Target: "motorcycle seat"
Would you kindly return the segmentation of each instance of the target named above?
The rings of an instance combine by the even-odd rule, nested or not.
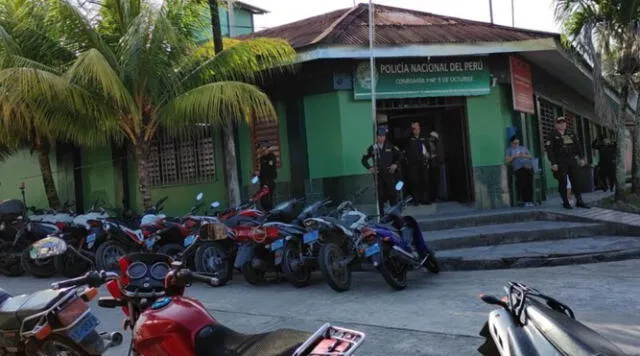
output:
[[[222,325],[219,324],[215,325],[210,325],[202,329],[196,336],[196,356],[288,356],[292,355],[295,350],[311,336],[311,334],[303,331],[288,329],[280,329],[270,332],[258,334],[243,334],[232,330]]]
[[[559,350],[564,354],[575,356],[590,356],[594,355],[603,356],[612,356],[625,355],[620,349],[611,342],[593,330],[566,315],[549,308],[545,304],[533,299],[528,299],[529,305],[527,309],[527,315],[529,319],[542,334]]]
[[[0,306],[0,330],[19,330],[24,319],[30,316],[46,310],[50,308],[65,295],[65,290],[58,290],[46,289],[30,294],[25,294],[12,297],[2,290],[0,294],[7,296],[4,301]]]

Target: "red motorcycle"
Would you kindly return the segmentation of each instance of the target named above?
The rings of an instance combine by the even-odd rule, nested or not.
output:
[[[240,333],[228,328],[216,321],[198,300],[183,296],[185,289],[194,281],[216,286],[220,283],[217,278],[205,276],[186,269],[181,262],[175,262],[167,255],[142,252],[123,256],[119,261],[120,272],[118,278],[104,272],[89,271],[85,276],[57,283],[58,287],[72,287],[90,283],[95,286],[105,283],[112,297],[101,297],[97,305],[107,308],[121,307],[127,317],[124,327],[133,331],[133,337],[130,354],[144,356],[165,356],[179,355],[183,356],[252,355],[313,356],[318,355],[352,355],[365,339],[365,333],[325,324],[313,334],[297,330],[285,329],[253,335]],[[56,245],[59,253],[64,241],[58,239]]]

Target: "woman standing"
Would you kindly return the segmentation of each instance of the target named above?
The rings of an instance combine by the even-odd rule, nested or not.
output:
[[[527,148],[520,145],[520,140],[516,135],[510,138],[511,146],[506,150],[505,161],[507,164],[511,164],[516,180],[516,187],[521,200],[525,202],[525,207],[533,207],[533,169],[532,158]]]

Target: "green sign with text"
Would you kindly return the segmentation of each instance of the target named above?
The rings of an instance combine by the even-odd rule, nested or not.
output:
[[[485,95],[490,93],[490,74],[485,58],[480,57],[459,58],[434,58],[430,60],[426,58],[395,60],[377,60],[374,76],[376,98],[382,99],[428,97]],[[371,98],[371,82],[370,65],[367,60],[357,65],[354,77],[354,95],[356,100],[367,100]]]

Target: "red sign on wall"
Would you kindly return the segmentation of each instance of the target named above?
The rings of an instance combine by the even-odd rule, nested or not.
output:
[[[513,100],[514,110],[517,111],[531,114],[535,113],[535,109],[533,93],[532,80],[530,67],[528,63],[514,56],[510,56],[509,59],[511,80]]]

